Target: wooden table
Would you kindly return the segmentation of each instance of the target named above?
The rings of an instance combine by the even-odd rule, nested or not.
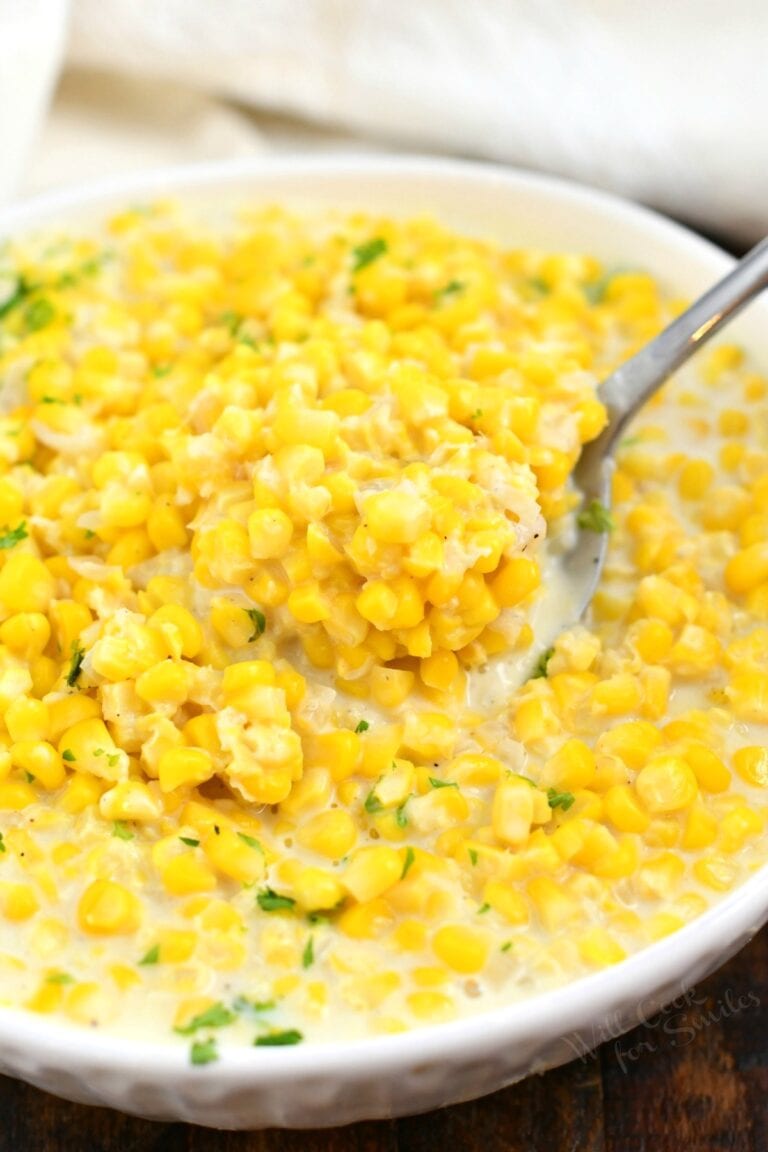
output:
[[[227,1133],[179,1124],[154,1123],[64,1102],[6,1078],[0,1078],[0,1152],[386,1152],[626,1152],[766,1152],[768,1148],[768,928],[727,965],[690,993],[684,1005],[672,1008],[618,1040],[606,1043],[592,1056],[528,1080],[480,1101],[405,1120],[362,1124],[328,1131]]]

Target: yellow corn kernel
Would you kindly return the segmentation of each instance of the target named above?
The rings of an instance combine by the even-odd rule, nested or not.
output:
[[[193,852],[187,852],[170,858],[160,870],[162,881],[167,891],[173,895],[181,896],[214,891],[217,885],[216,877],[209,867],[202,861],[197,859]]]
[[[344,889],[335,876],[324,869],[309,866],[303,868],[293,877],[292,886],[293,895],[299,905],[308,912],[319,911],[326,911],[336,908],[345,897]]]
[[[0,571],[0,601],[10,613],[46,613],[56,589],[56,582],[45,564],[33,555],[17,552],[8,558]]]
[[[177,660],[182,657],[190,660],[197,656],[202,646],[203,638],[202,630],[198,622],[192,614],[182,606],[174,604],[164,604],[150,616],[148,623],[150,627],[162,633]]]
[[[61,757],[54,747],[46,741],[24,740],[13,744],[11,748],[11,761],[14,766],[27,773],[46,790],[58,789],[66,780],[66,771]]]
[[[491,816],[494,835],[502,842],[516,847],[525,843],[529,836],[534,817],[535,797],[536,789],[527,782],[518,777],[510,777],[501,781],[495,790]]]
[[[5,918],[14,921],[21,921],[29,919],[39,908],[39,902],[32,888],[28,884],[5,882],[0,885],[0,907]]]
[[[387,544],[412,544],[430,527],[431,518],[429,508],[422,498],[406,491],[391,490],[372,494],[364,503],[363,512],[370,532],[374,539]]]
[[[341,875],[341,881],[345,889],[361,904],[373,901],[400,880],[403,869],[403,856],[397,849],[384,846],[375,846],[358,849]]]
[[[727,588],[733,595],[745,595],[768,581],[768,541],[761,541],[743,549],[730,559],[725,568],[724,577]]]
[[[538,876],[529,881],[527,885],[527,892],[545,928],[551,931],[577,919],[581,914],[580,903],[561,886],[547,876]]]
[[[494,598],[501,607],[513,607],[519,603],[540,585],[540,571],[536,562],[525,557],[513,557],[503,562],[499,570],[491,580],[490,585]]]
[[[263,878],[267,866],[263,850],[256,839],[231,829],[217,825],[209,830],[202,841],[202,848],[207,859],[216,871],[243,884],[250,885]]]
[[[339,860],[348,854],[356,842],[358,833],[356,825],[350,814],[341,808],[336,808],[316,815],[302,825],[295,835],[302,846],[333,860]]]
[[[382,935],[390,928],[393,921],[392,912],[385,900],[377,898],[361,904],[356,904],[344,909],[338,917],[336,922],[339,929],[343,934],[355,939],[370,939]]]
[[[375,667],[370,674],[371,694],[374,701],[382,707],[387,708],[395,708],[405,701],[411,692],[415,681],[415,676],[413,672],[394,668]]]
[[[610,933],[604,928],[593,928],[579,938],[578,943],[579,954],[584,961],[597,967],[602,967],[617,963],[626,958],[626,952]]]
[[[105,786],[104,782],[88,772],[75,771],[69,778],[58,802],[63,811],[73,814],[77,814],[98,803]]]
[[[684,759],[669,755],[662,755],[653,758],[638,774],[635,784],[640,800],[647,810],[653,813],[676,811],[689,806],[696,797],[698,790],[696,776]]]
[[[705,792],[716,793],[727,791],[731,782],[731,775],[724,763],[711,749],[702,744],[691,743],[685,750],[684,758],[694,772],[699,787]]]
[[[143,700],[156,706],[167,704],[177,707],[186,701],[190,686],[190,667],[184,663],[167,659],[143,671],[136,679],[136,694]]]
[[[697,879],[704,885],[717,891],[726,891],[732,887],[737,877],[737,868],[735,863],[731,858],[717,854],[698,859],[693,865],[693,872]]]
[[[452,753],[457,737],[456,727],[450,717],[438,712],[414,712],[407,713],[402,740],[402,746],[406,751],[430,761],[440,757],[448,756]]]
[[[739,719],[760,723],[768,723],[768,671],[750,670],[752,671],[736,672],[732,675],[730,683],[726,690],[734,712]]]
[[[596,777],[596,764],[594,752],[581,740],[574,738],[567,740],[554,756],[547,761],[542,773],[542,783],[546,786],[556,786],[564,790],[575,790],[591,787]]]
[[[293,534],[293,524],[289,517],[279,508],[258,508],[248,518],[248,529],[251,552],[254,558],[259,560],[280,559],[288,552]]]
[[[627,785],[615,785],[607,790],[604,797],[605,811],[608,818],[620,831],[641,833],[646,830],[650,822],[650,818],[640,805],[632,789]]]
[[[487,934],[479,930],[464,926],[447,924],[438,929],[432,937],[432,948],[439,959],[450,968],[459,973],[470,975],[481,971],[487,960],[490,946]]]
[[[733,758],[733,764],[739,776],[749,784],[758,787],[768,787],[768,746],[745,746],[736,751]]]
[[[51,633],[50,623],[42,612],[22,612],[10,616],[0,627],[0,641],[12,651],[23,658],[30,659],[41,654],[48,643]]]
[[[153,822],[162,815],[162,804],[147,784],[139,780],[122,780],[102,794],[99,803],[100,814],[107,820],[119,821]]]
[[[496,912],[513,925],[526,925],[529,920],[529,908],[527,900],[520,892],[510,886],[499,881],[490,880],[484,885],[482,897],[483,904],[487,904]]]
[[[414,919],[404,919],[397,927],[394,934],[394,938],[398,947],[404,951],[420,951],[425,947],[427,932],[427,927],[422,921]]]
[[[47,737],[49,730],[50,720],[48,707],[42,701],[20,696],[10,704],[5,714],[5,723],[12,741],[44,741]]]
[[[158,962],[164,964],[172,964],[183,963],[189,960],[194,953],[197,943],[197,935],[194,931],[181,929],[163,928],[157,933],[156,942],[158,949]]]
[[[697,500],[704,496],[712,483],[714,478],[714,469],[709,461],[701,459],[690,459],[683,466],[678,475],[678,489],[682,497],[687,500]]]
[[[160,757],[158,765],[158,778],[163,792],[170,792],[179,787],[194,787],[208,780],[214,775],[215,766],[209,752],[201,748],[176,747],[167,749]]]
[[[113,739],[102,719],[92,718],[79,721],[63,732],[59,738],[58,751],[63,760],[74,769],[109,780],[117,780],[126,774],[128,762],[127,754],[116,747]]]
[[[142,908],[138,897],[123,885],[110,880],[100,879],[91,883],[81,896],[77,909],[78,923],[83,931],[92,935],[116,935],[131,934],[138,930],[142,919]]]

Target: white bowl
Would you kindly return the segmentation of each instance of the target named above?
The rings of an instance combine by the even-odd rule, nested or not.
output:
[[[105,1105],[150,1118],[179,1120],[226,1128],[334,1126],[358,1120],[403,1115],[471,1099],[563,1062],[647,1019],[738,950],[768,918],[768,878],[765,867],[690,925],[609,969],[492,1013],[394,1036],[284,1048],[224,1049],[217,1064],[190,1067],[186,1047],[126,1040],[79,1029],[23,1011],[0,1010],[0,1070],[72,1100]],[[81,223],[137,199],[169,193],[217,204],[249,198],[303,205],[380,210],[394,215],[433,214],[455,228],[511,244],[587,251],[608,262],[643,266],[675,294],[694,295],[727,270],[733,261],[714,246],[655,214],[612,197],[559,181],[497,168],[423,159],[344,159],[213,164],[159,173],[46,196],[0,213],[0,236],[58,223]],[[768,302],[762,301],[732,326],[734,335],[768,360]]]

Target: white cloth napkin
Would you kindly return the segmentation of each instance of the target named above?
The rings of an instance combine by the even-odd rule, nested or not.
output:
[[[62,87],[26,178],[34,186],[109,171],[279,147],[349,147],[352,132],[365,141],[491,158],[561,174],[611,189],[735,238],[751,239],[768,230],[768,68],[768,5],[762,0],[679,0],[660,6],[625,0],[224,0],[72,0],[66,64],[82,71]],[[324,128],[301,128],[264,115],[264,110],[304,118]],[[61,9],[65,0],[27,0],[17,6]],[[0,89],[3,83],[7,37],[0,23]],[[51,50],[41,50],[40,71],[50,67]],[[0,0],[1,19],[14,0]],[[0,120],[2,148],[8,124]]]

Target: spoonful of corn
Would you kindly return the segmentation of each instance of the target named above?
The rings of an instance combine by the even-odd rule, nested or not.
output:
[[[575,487],[582,495],[581,511],[577,515],[578,533],[574,544],[562,557],[569,593],[564,613],[562,602],[548,606],[544,597],[537,614],[536,645],[528,654],[540,668],[545,666],[547,652],[561,630],[564,617],[573,624],[587,611],[595,593],[607,556],[611,523],[612,479],[616,464],[615,450],[628,423],[674,372],[768,285],[768,241],[767,237],[737,263],[731,272],[714,285],[655,338],[609,376],[600,386],[599,397],[607,409],[608,421],[601,434],[584,448],[573,475]]]

